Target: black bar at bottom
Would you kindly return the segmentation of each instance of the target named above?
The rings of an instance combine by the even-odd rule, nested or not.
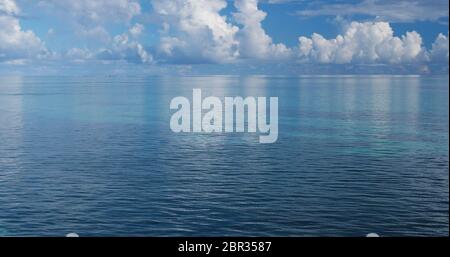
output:
[[[416,254],[421,253],[428,254],[432,252],[446,249],[450,238],[318,238],[250,238],[246,237],[206,238],[101,238],[83,238],[0,238],[0,249],[13,247],[17,254],[23,250],[27,252],[31,249],[44,253],[60,253],[63,257],[65,252],[72,254],[90,254],[110,252],[120,254],[139,254],[145,256],[161,256],[154,254],[159,253],[171,256],[305,256],[310,256],[306,253],[322,254],[329,253],[356,253],[362,256],[377,254],[381,256],[393,253],[391,249],[395,249],[400,253],[410,252]]]

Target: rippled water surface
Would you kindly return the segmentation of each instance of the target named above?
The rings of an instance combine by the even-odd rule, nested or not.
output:
[[[298,78],[242,77],[156,77],[140,78],[114,77],[110,78],[24,77],[0,77],[0,235],[11,236],[19,235],[60,236],[72,232],[86,236],[363,236],[372,231],[386,236],[419,235],[447,236],[449,232],[449,90],[447,77],[305,77]],[[201,88],[205,96],[279,96],[280,129],[278,143],[269,145],[258,144],[258,136],[251,134],[174,134],[169,130],[170,100],[176,96],[192,97],[192,88]]]

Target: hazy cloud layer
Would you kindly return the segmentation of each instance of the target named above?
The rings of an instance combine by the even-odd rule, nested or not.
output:
[[[361,0],[354,4],[344,3],[340,1],[330,1],[326,2],[320,1],[311,1],[307,8],[303,10],[297,11],[297,13],[300,17],[323,16],[342,16],[367,15],[382,20],[392,22],[434,21],[444,18],[448,20],[449,12],[449,4],[448,0],[371,0]]]
[[[69,24],[76,33],[87,41],[98,41],[104,45],[99,49],[90,49],[73,48],[67,51],[63,56],[71,61],[80,62],[96,59],[107,62],[112,61],[118,61],[122,60],[134,63],[152,63],[153,59],[152,55],[147,52],[144,47],[139,41],[139,37],[145,28],[143,24],[137,23],[131,26],[131,20],[135,17],[141,14],[141,6],[138,0],[79,0],[75,1],[69,0],[43,0],[39,2],[39,6],[51,12],[55,12],[59,17],[59,19],[67,19]],[[106,25],[111,24],[127,24],[129,27],[129,31],[118,35],[112,35],[107,31]]]
[[[102,24],[109,22],[126,22],[131,20],[135,16],[141,14],[141,6],[137,0],[75,0],[77,1],[69,0],[39,0],[39,5],[53,10],[62,11],[66,16],[69,15],[79,22],[88,25],[93,23]]]

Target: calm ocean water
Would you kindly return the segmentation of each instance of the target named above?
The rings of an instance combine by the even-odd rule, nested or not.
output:
[[[273,77],[218,77],[155,77],[141,78],[113,77],[109,78],[31,77],[0,77],[0,236],[63,236],[72,231],[84,236],[364,236],[372,231],[385,236],[449,236],[449,94],[448,77],[306,77],[295,78]],[[171,99],[176,96],[192,97],[192,88],[202,88],[204,96],[279,96],[280,129],[278,143],[269,145],[259,144],[257,134],[173,134],[169,127]]]

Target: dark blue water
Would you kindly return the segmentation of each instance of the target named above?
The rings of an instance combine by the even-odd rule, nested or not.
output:
[[[62,236],[73,231],[83,236],[364,236],[372,231],[386,236],[449,236],[449,96],[448,77],[304,77],[300,78],[264,77],[163,77],[133,78],[1,77],[0,82],[0,236]],[[193,88],[202,88],[204,96],[279,96],[280,128],[277,144],[259,144],[257,134],[173,134],[169,127],[170,114],[169,103],[174,96],[191,97]]]

